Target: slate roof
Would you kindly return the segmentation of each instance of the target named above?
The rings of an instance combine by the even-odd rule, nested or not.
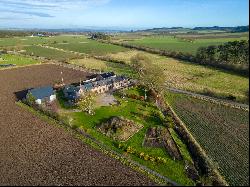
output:
[[[63,91],[65,95],[66,92],[67,94],[67,98],[73,100],[78,99],[79,97],[79,95],[77,93],[79,92],[80,88],[79,86],[70,85],[66,85],[68,86],[65,86]]]
[[[85,90],[91,90],[93,88],[93,84],[91,83],[87,83],[83,85],[81,86],[83,86]]]
[[[109,77],[111,77],[115,75],[114,72],[109,72],[101,74],[100,75],[105,79]]]
[[[104,79],[106,79],[110,77],[115,76],[114,72],[106,72],[108,73],[97,74],[89,76],[87,77],[90,79],[98,78],[99,80]]]
[[[68,85],[64,87],[64,92],[70,93],[77,92],[81,89],[77,86],[72,85]]]
[[[47,97],[51,97],[49,96],[54,95],[54,92],[52,87],[51,86],[47,86],[47,87],[34,88],[34,89],[29,90],[29,94],[30,92],[35,98],[36,99],[43,99]]]
[[[126,79],[124,76],[117,76],[114,80],[114,82],[118,82],[122,81]]]
[[[120,82],[121,81],[126,80],[126,77],[122,76],[118,76],[114,77],[115,74],[113,72],[110,72],[97,75],[97,76],[99,76],[98,80],[101,76],[102,78],[99,80],[88,82],[86,82],[81,85],[77,83],[78,84],[73,84],[65,86],[63,91],[67,98],[70,99],[77,99],[81,96],[80,95],[79,93],[80,89],[87,91],[89,91],[93,89],[94,88],[101,86],[106,86],[111,85],[116,82]],[[104,77],[106,78],[103,78]]]

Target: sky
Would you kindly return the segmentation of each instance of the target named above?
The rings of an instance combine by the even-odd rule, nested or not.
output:
[[[249,4],[248,0],[0,0],[0,28],[86,28],[91,27],[135,29],[162,27],[174,27],[219,26],[236,26],[249,24]]]

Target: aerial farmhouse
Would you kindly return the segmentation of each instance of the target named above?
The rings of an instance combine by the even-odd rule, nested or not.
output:
[[[112,71],[107,73],[98,74],[90,76],[88,80],[82,81],[76,84],[65,85],[62,89],[64,97],[68,100],[71,101],[76,101],[87,92],[90,91],[98,94],[116,90],[128,87],[131,83],[131,81],[125,77],[123,76],[119,76],[115,75]],[[41,104],[45,102],[51,102],[55,100],[56,100],[56,90],[54,90],[52,86],[48,86],[44,87],[36,88],[28,90],[28,94],[26,96],[27,99],[28,95],[29,94],[33,95],[37,104]]]
[[[92,76],[87,80],[82,82],[81,81],[79,85],[68,85],[64,87],[63,92],[65,97],[69,100],[75,100],[79,99],[82,94],[83,96],[86,91],[90,91],[98,94],[116,90],[127,87],[129,86],[130,82],[126,77],[122,76],[117,76],[112,72],[107,72],[109,73],[105,73]]]

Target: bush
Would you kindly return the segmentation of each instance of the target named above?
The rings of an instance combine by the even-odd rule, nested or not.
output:
[[[150,159],[148,158],[150,158],[148,154],[147,154],[145,155],[144,156],[144,160],[146,160],[146,161]]]
[[[140,100],[143,101],[145,100],[144,96],[140,96]]]
[[[115,144],[118,148],[126,152],[134,155],[146,161],[150,161],[156,163],[161,163],[166,164],[167,162],[167,160],[165,158],[161,157],[156,157],[152,155],[146,154],[144,152],[140,152],[138,151],[134,148],[130,146],[127,147],[125,144],[119,143],[120,144]]]

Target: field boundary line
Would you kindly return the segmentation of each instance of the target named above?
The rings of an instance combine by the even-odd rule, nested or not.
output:
[[[37,66],[49,64],[54,64],[50,62],[42,62],[35,64],[31,64],[19,66],[15,66],[3,68],[0,68],[0,71],[8,70],[12,69],[16,69],[28,67],[33,66]]]
[[[172,92],[188,95],[195,98],[203,100],[216,104],[220,104],[225,106],[242,110],[247,111],[249,111],[249,105],[235,102],[231,101],[227,101],[227,100],[214,97],[201,94],[188,91],[175,88],[167,87],[166,88],[166,89]]]

